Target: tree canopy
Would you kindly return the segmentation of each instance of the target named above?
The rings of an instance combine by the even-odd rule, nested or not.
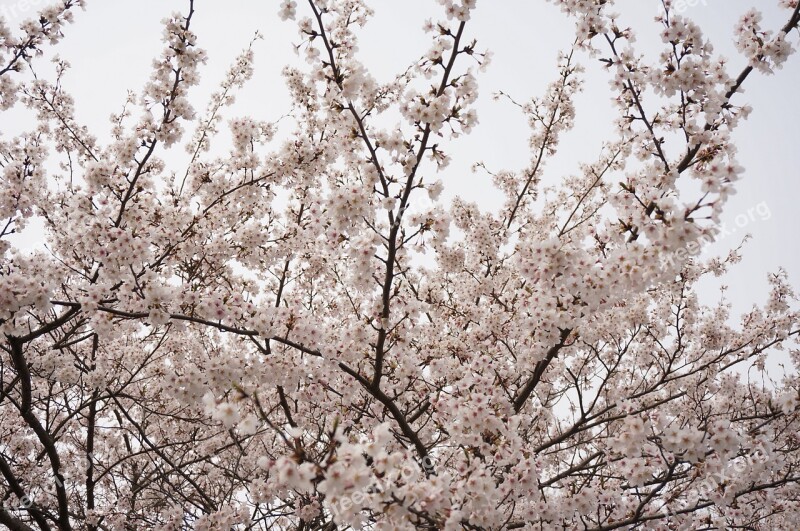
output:
[[[496,212],[459,198],[443,202],[441,173],[450,161],[449,141],[475,128],[478,81],[491,56],[469,30],[476,0],[440,0],[428,14],[429,50],[391,80],[377,80],[359,59],[358,35],[373,13],[364,0],[285,0],[277,16],[298,28],[302,61],[283,70],[292,103],[278,123],[229,113],[236,94],[253,75],[253,47],[244,49],[205,104],[192,95],[207,56],[192,24],[199,1],[163,21],[163,49],[146,81],[111,118],[111,134],[90,131],[81,121],[64,77],[70,63],[58,58],[52,76],[37,59],[62,38],[83,0],[61,0],[13,29],[0,17],[0,110],[24,110],[25,132],[0,142],[0,523],[11,530],[258,529],[302,530],[365,529],[793,529],[800,520],[797,349],[800,316],[786,273],[771,274],[768,301],[733,324],[728,304],[702,305],[696,290],[702,278],[723,275],[741,254],[702,259],[697,252],[720,230],[719,217],[742,172],[731,135],[750,111],[739,90],[788,61],[800,18],[798,0],[781,0],[785,25],[767,29],[755,9],[742,15],[733,37],[749,66],[733,73],[689,15],[664,0],[660,16],[662,54],[642,55],[611,0],[551,0],[575,21],[575,43],[562,53],[545,94],[516,104],[530,126],[530,162],[520,169],[487,170],[506,200]],[[616,96],[614,131],[599,153],[581,153],[581,171],[559,178],[557,187],[541,186],[546,163],[575,123],[575,96],[584,86],[582,62],[602,60]],[[44,220],[44,249],[23,253],[10,241],[33,217]],[[765,377],[765,358],[782,355],[791,367],[781,380]],[[185,165],[170,154],[185,148]]]

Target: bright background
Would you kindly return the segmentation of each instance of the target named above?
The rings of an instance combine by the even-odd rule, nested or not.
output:
[[[772,77],[753,73],[735,104],[751,103],[755,111],[735,134],[740,163],[747,169],[743,180],[737,183],[738,194],[729,201],[723,221],[735,233],[714,243],[709,251],[724,254],[750,232],[753,238],[744,249],[744,260],[723,281],[736,315],[765,300],[768,274],[784,266],[796,286],[800,286],[800,253],[797,246],[800,151],[800,53]],[[468,36],[478,38],[478,50],[487,48],[495,52],[491,68],[479,76],[480,96],[477,106],[480,123],[472,135],[458,139],[448,147],[453,161],[443,174],[446,198],[458,194],[490,210],[499,206],[500,196],[484,173],[471,173],[472,163],[483,160],[491,170],[523,168],[529,159],[527,120],[510,103],[492,100],[492,93],[502,90],[521,102],[541,93],[555,77],[557,52],[573,42],[573,22],[545,0],[481,0],[468,26]],[[76,98],[77,118],[102,141],[109,128],[108,115],[121,109],[128,90],[140,91],[150,73],[151,60],[162,50],[160,21],[174,10],[186,10],[189,0],[88,0],[86,12],[77,11],[75,24],[66,27],[66,37],[55,50],[73,65],[64,85]],[[286,63],[306,64],[292,49],[300,40],[294,23],[278,19],[279,1],[233,0],[197,0],[192,28],[210,59],[202,69],[203,82],[192,91],[195,107],[200,113],[230,64],[258,30],[265,38],[255,43],[256,73],[227,116],[249,115],[257,119],[274,121],[288,109],[288,96],[280,71]],[[427,50],[430,40],[421,30],[425,18],[438,18],[442,10],[435,0],[370,0],[376,15],[362,33],[359,55],[379,81],[388,81]],[[597,156],[602,141],[611,136],[614,113],[608,75],[596,59],[581,53],[578,61],[586,67],[584,91],[578,96],[576,128],[564,137],[558,155],[547,163],[545,184],[553,184]],[[735,77],[745,64],[732,45],[733,26],[741,14],[755,5],[764,12],[763,28],[777,29],[787,21],[790,12],[777,8],[777,0],[685,0],[679,8],[702,27],[718,52],[729,58],[730,73]],[[617,0],[615,11],[621,13],[620,25],[633,27],[638,35],[637,48],[653,64],[662,46],[656,17],[660,0]],[[46,4],[44,0],[0,0],[0,13],[13,27]],[[0,131],[8,136],[32,126],[31,116],[16,110],[0,114]],[[27,248],[41,246],[41,229],[35,224],[16,239],[17,245]],[[712,281],[703,286],[702,296],[708,303],[720,298],[719,282]],[[308,6],[298,0],[298,16],[307,16]]]

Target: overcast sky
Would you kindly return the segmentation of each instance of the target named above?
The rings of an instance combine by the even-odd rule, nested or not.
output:
[[[796,286],[800,286],[800,254],[798,250],[799,135],[800,119],[800,53],[774,76],[753,75],[746,83],[746,93],[736,96],[736,104],[750,103],[755,111],[736,133],[740,162],[746,169],[744,179],[738,183],[738,194],[729,201],[723,220],[732,233],[712,246],[718,252],[736,246],[747,232],[754,236],[745,249],[745,260],[722,281],[730,287],[727,294],[737,313],[766,298],[766,274],[784,266]],[[540,93],[554,77],[558,49],[567,49],[573,41],[573,22],[544,0],[480,0],[467,32],[479,40],[478,47],[494,51],[492,67],[479,78],[481,94],[478,104],[480,124],[473,135],[458,140],[449,147],[453,161],[444,174],[447,198],[457,193],[490,209],[499,206],[500,194],[491,191],[489,177],[469,171],[473,163],[482,160],[493,170],[522,168],[528,161],[526,120],[508,103],[492,101],[491,94],[501,89],[521,101]],[[77,118],[101,139],[108,130],[108,115],[121,109],[127,90],[140,90],[149,75],[152,58],[161,51],[161,20],[172,11],[185,9],[189,0],[88,0],[86,12],[77,12],[76,23],[66,28],[67,36],[56,49],[73,67],[64,84],[76,98]],[[232,60],[259,30],[265,37],[256,44],[256,76],[239,97],[233,115],[249,115],[258,119],[275,120],[287,110],[288,97],[280,72],[286,63],[305,64],[292,50],[299,38],[294,24],[278,19],[278,1],[234,0],[219,1],[197,0],[193,28],[209,55],[201,85],[193,91],[195,107],[200,111]],[[361,35],[361,57],[380,81],[389,80],[427,49],[430,40],[420,30],[425,19],[438,16],[440,8],[435,0],[371,0],[376,15]],[[602,141],[610,136],[613,113],[608,77],[597,60],[583,54],[578,60],[587,68],[584,91],[577,101],[577,127],[563,141],[558,156],[547,165],[547,183],[554,183],[597,155]],[[733,26],[740,15],[755,4],[764,11],[764,28],[777,28],[785,23],[789,12],[777,8],[777,0],[685,0],[683,13],[698,22],[715,45],[716,50],[730,59],[730,72],[735,76],[745,64],[732,45]],[[622,25],[632,26],[638,34],[637,48],[655,61],[654,51],[660,49],[659,26],[654,20],[660,0],[616,0],[616,10],[622,14]],[[0,12],[13,26],[47,3],[43,0],[0,0]],[[0,130],[6,135],[32,126],[24,113],[0,113]],[[702,294],[709,301],[718,297],[718,284],[708,283]],[[35,245],[37,236],[30,230],[20,245]],[[299,0],[298,13],[304,15],[305,3]]]

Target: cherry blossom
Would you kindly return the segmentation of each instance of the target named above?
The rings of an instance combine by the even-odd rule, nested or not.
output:
[[[391,79],[378,79],[361,60],[358,35],[374,13],[362,0],[283,1],[276,17],[298,29],[300,59],[282,72],[292,104],[279,121],[256,110],[236,116],[231,106],[254,72],[257,36],[234,60],[207,102],[193,89],[206,72],[203,39],[192,30],[196,3],[162,21],[162,47],[144,84],[111,117],[110,134],[89,131],[70,93],[67,57],[43,69],[37,58],[60,40],[81,1],[64,0],[14,29],[0,20],[0,108],[26,111],[24,133],[0,140],[0,328],[3,334],[0,356],[0,524],[11,529],[559,529],[624,529],[793,528],[800,517],[797,431],[800,394],[797,297],[784,270],[771,274],[765,301],[737,319],[727,301],[704,305],[697,294],[704,278],[722,276],[742,258],[738,250],[708,259],[696,251],[722,230],[720,214],[748,170],[739,164],[733,135],[751,110],[740,89],[791,60],[800,16],[797,0],[781,0],[785,25],[769,29],[757,11],[745,12],[733,32],[748,67],[736,73],[690,17],[665,2],[656,22],[659,54],[644,54],[611,0],[554,0],[576,27],[575,45],[559,53],[556,69],[543,94],[520,100],[500,91],[497,104],[515,107],[530,126],[527,161],[521,168],[492,168],[473,160],[504,199],[494,212],[445,190],[453,142],[476,128],[480,76],[493,56],[472,32],[475,0],[441,0],[425,15],[426,39],[410,67]],[[618,119],[598,153],[584,153],[573,175],[555,176],[549,162],[575,123],[586,63],[603,63]],[[36,217],[45,225],[45,249],[25,254],[8,239]],[[775,355],[788,367],[780,378],[767,365]]]

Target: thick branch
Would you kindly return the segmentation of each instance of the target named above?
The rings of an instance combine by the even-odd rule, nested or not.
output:
[[[538,362],[535,367],[533,373],[526,383],[520,390],[517,396],[514,400],[514,409],[518,414],[522,409],[533,391],[538,384],[546,369],[559,352],[565,346],[565,342],[571,331],[570,329],[561,330],[561,337],[560,342],[550,348],[546,354],[544,359]]]

